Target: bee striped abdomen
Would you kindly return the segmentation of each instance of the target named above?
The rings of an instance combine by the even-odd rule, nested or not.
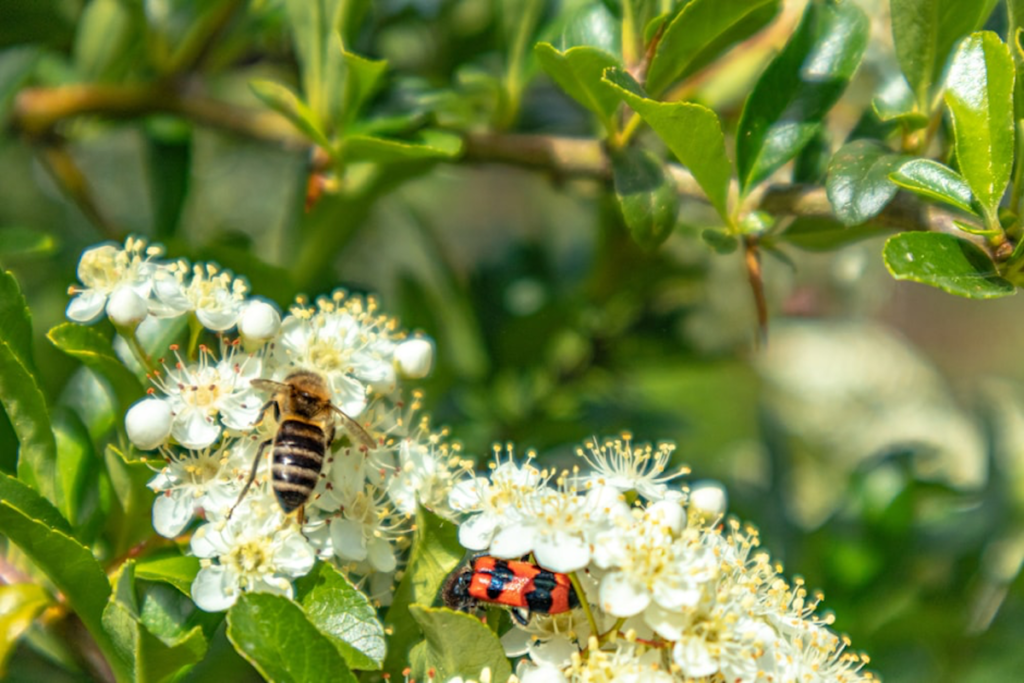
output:
[[[286,514],[293,511],[306,503],[315,487],[322,468],[326,447],[326,439],[323,431],[318,425],[294,419],[285,419],[280,425],[273,447],[272,470],[273,488],[279,503]]]

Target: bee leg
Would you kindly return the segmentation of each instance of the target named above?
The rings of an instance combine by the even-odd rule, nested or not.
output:
[[[267,439],[259,445],[258,451],[254,459],[250,474],[238,498],[227,515],[227,519],[230,519],[235,509],[242,501],[253,482],[257,473],[259,462],[265,450],[273,441],[273,439]]]
[[[263,405],[260,410],[257,419],[254,421],[253,426],[259,425],[265,418],[267,411],[273,408],[275,421],[279,423],[281,413],[280,404],[276,398],[272,398]]]
[[[528,625],[530,618],[530,612],[528,609],[520,608],[514,608],[510,611],[513,618],[519,625],[524,627]]]
[[[305,521],[305,506],[303,505],[297,508],[296,520],[300,528],[304,525]]]

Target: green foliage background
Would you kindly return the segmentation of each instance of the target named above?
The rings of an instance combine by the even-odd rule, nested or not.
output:
[[[766,549],[824,594],[837,622],[887,681],[1016,681],[1024,669],[1024,582],[1024,397],[1018,349],[1024,332],[1015,300],[976,301],[1014,293],[1020,280],[1020,141],[1022,55],[1015,36],[1021,3],[939,0],[775,1],[657,2],[498,0],[352,2],[263,0],[3,0],[0,17],[0,264],[11,271],[32,312],[32,339],[18,339],[13,279],[2,293],[4,344],[31,352],[57,434],[50,451],[85,463],[60,509],[105,563],[150,534],[147,471],[102,449],[125,441],[108,385],[127,403],[140,387],[118,382],[89,334],[60,328],[78,257],[91,244],[136,233],[164,244],[171,256],[219,262],[280,305],[339,287],[378,294],[385,309],[437,340],[437,369],[425,385],[427,411],[484,461],[496,441],[540,450],[549,463],[570,462],[571,445],[591,436],[631,431],[641,440],[673,439],[697,479],[714,478],[728,486],[732,512],[759,525]],[[9,545],[0,608],[0,637],[0,655],[10,655],[6,680],[84,680],[89,668],[75,661],[76,622],[34,619],[63,580],[106,583],[102,577],[51,574],[45,588],[16,581],[23,557]],[[210,637],[210,649],[188,681],[257,675],[231,648],[251,634],[196,617],[182,626],[175,656],[187,661],[192,632]],[[954,48],[986,66],[958,76],[988,93],[981,105],[940,89]],[[0,417],[0,471],[17,472],[18,441],[7,417]],[[794,77],[833,35],[841,36],[820,79]],[[290,605],[251,595],[244,608],[292,618]],[[2,511],[0,528],[14,542],[34,528]],[[306,210],[308,185],[334,183]],[[893,274],[965,297],[892,280]],[[759,332],[759,295],[771,322]]]

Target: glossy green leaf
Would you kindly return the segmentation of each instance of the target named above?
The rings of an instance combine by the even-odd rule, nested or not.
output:
[[[52,501],[55,494],[53,470],[56,457],[56,447],[50,424],[50,417],[45,397],[37,379],[32,354],[32,337],[31,316],[26,302],[12,274],[4,271],[0,276],[0,399],[19,441],[18,476]]]
[[[1013,90],[1015,75],[1013,63],[1007,46],[993,32],[981,32],[972,35],[961,43],[954,57],[947,79],[945,98],[953,123],[956,153],[960,171],[986,215],[988,223],[995,224],[998,207],[1010,177],[1013,163],[1014,145]]]
[[[41,611],[49,605],[50,599],[46,592],[41,586],[27,583],[0,585],[0,677],[5,676],[7,663],[15,648],[21,635],[26,631]]]
[[[205,656],[207,648],[207,640],[201,627],[195,626],[188,632],[164,641],[155,635],[142,623],[134,573],[134,562],[128,561],[120,569],[115,579],[115,590],[103,612],[102,621],[124,666],[130,673],[131,679],[137,683],[161,683],[178,679]]]
[[[927,126],[928,116],[919,109],[912,92],[903,76],[896,75],[880,86],[872,102],[872,109],[882,123],[901,123],[906,131],[911,131],[921,129]]]
[[[328,151],[332,150],[333,146],[327,138],[311,108],[286,86],[272,81],[255,79],[249,82],[250,89],[262,102],[288,119],[298,130],[309,138],[312,143],[317,145]]]
[[[832,219],[820,217],[801,217],[792,222],[778,238],[782,242],[810,252],[830,252],[859,241],[891,233],[891,229],[871,224],[849,227]]]
[[[611,55],[621,55],[621,21],[610,12],[605,2],[586,2],[574,9],[556,16],[550,28],[557,37],[550,42],[563,53],[573,47],[586,46],[599,49]]]
[[[420,509],[417,513],[414,541],[405,574],[397,589],[391,606],[386,614],[385,625],[391,635],[385,665],[385,671],[395,677],[400,675],[408,660],[409,649],[422,638],[422,633],[409,611],[412,604],[429,605],[434,602],[446,578],[462,561],[467,551],[458,543],[458,527],[426,510]]]
[[[323,634],[337,646],[339,652],[352,669],[372,670],[381,669],[386,652],[386,642],[383,626],[378,618],[376,609],[370,604],[369,599],[348,580],[328,563],[318,563],[314,570],[295,582],[296,600],[302,606],[307,618]]]
[[[140,382],[131,371],[127,369],[117,356],[110,341],[93,328],[73,323],[63,323],[49,330],[47,337],[58,349],[81,362],[109,381],[114,390],[123,410],[144,396],[145,392]]]
[[[420,133],[419,139],[410,141],[360,135],[354,135],[344,138],[342,156],[349,162],[371,162],[384,164],[428,160],[452,159],[459,155],[462,148],[462,141],[460,136],[442,131],[427,130]]]
[[[853,2],[829,2],[825,0],[811,0],[796,31],[781,52],[773,59],[759,79],[744,106],[737,134],[736,160],[741,190],[744,194],[798,154],[817,132],[824,117],[841,95],[860,64],[868,39],[868,19]]]
[[[145,485],[152,477],[152,470],[147,462],[147,456],[141,455],[131,447],[126,454],[112,444],[108,444],[103,453],[103,459],[111,484],[115,498],[114,505],[108,520],[108,535],[117,539],[118,545],[114,549],[115,556],[125,552],[135,545],[152,536],[153,532],[151,517],[155,494]]]
[[[155,582],[162,582],[173,586],[186,596],[190,595],[191,586],[200,568],[199,560],[195,557],[182,555],[176,551],[171,553],[154,556],[148,556],[137,561],[135,572],[137,578]]]
[[[604,81],[614,88],[621,98],[649,124],[684,166],[688,168],[722,218],[728,220],[727,204],[729,181],[732,169],[725,150],[724,138],[718,117],[713,111],[701,105],[686,102],[662,103],[649,99],[630,75],[618,69],[610,69],[605,73]]]
[[[608,68],[622,65],[616,57],[600,49],[585,46],[575,47],[563,52],[559,51],[549,43],[538,43],[533,49],[541,66],[562,89],[580,104],[598,116],[609,135],[615,130],[613,116],[620,100],[615,92],[601,82],[602,74]]]
[[[778,0],[690,0],[676,15],[667,26],[651,61],[646,82],[647,90],[656,96],[681,76],[706,48],[718,42],[721,51],[728,47],[728,43],[722,44],[718,39],[752,15],[758,14],[765,15],[765,8],[772,10],[764,18],[765,24],[778,5]],[[761,27],[756,25],[745,35],[735,36],[735,40],[740,40]]]
[[[644,249],[654,249],[667,239],[672,232],[677,221],[679,202],[678,193],[670,177],[665,173],[662,163],[649,151],[637,148],[629,148],[612,156],[613,177],[615,193],[626,224],[635,242]]]
[[[0,228],[0,258],[11,257],[44,256],[54,253],[60,244],[52,234],[42,230],[17,227]]]
[[[43,498],[35,491],[19,480],[6,474],[0,473],[0,499],[9,503],[33,519],[51,528],[68,535],[72,535],[72,528],[68,521],[51,502]]]
[[[907,158],[903,155],[896,154],[880,143],[869,140],[858,140],[845,145],[834,155],[830,164],[826,184],[826,191],[836,217],[845,225],[851,226],[863,223],[877,215],[895,195],[898,190],[897,186],[889,179],[889,175]]]
[[[973,204],[973,197],[970,188],[964,178],[950,168],[938,162],[928,159],[914,159],[903,164],[890,175],[890,179],[899,186],[920,196],[940,201],[970,213],[976,213]]]
[[[939,288],[951,294],[971,299],[987,299],[1005,296],[1016,293],[1013,284],[999,276],[991,260],[979,247],[972,243],[944,233],[924,232],[908,232],[893,236],[886,243],[883,253],[886,265],[893,277],[899,280],[909,280]]]
[[[437,672],[438,677],[444,680],[457,676],[476,680],[485,667],[490,669],[493,681],[506,681],[512,672],[501,643],[494,632],[474,616],[444,608],[430,608],[412,604],[410,608],[411,614],[426,635],[426,642],[422,666]]]
[[[300,608],[285,597],[263,593],[248,593],[242,595],[227,615],[227,635],[237,651],[257,669],[266,679],[282,683],[323,680],[325,672],[330,672],[330,679],[339,683],[356,683],[356,679],[334,645],[308,621]]]
[[[893,40],[898,61],[921,111],[927,113],[930,109],[932,96],[947,62],[952,48],[961,37],[980,28],[992,6],[980,0],[890,0]]]
[[[19,547],[61,592],[72,610],[78,615],[102,651],[110,658],[114,655],[114,648],[101,623],[101,616],[112,589],[103,570],[90,551],[66,532],[67,522],[52,524],[57,513],[44,500],[24,485],[3,475],[4,496],[0,501],[0,534]],[[116,669],[118,662],[112,662]]]
[[[739,239],[734,235],[722,229],[706,229],[701,232],[701,239],[715,252],[724,255],[734,253],[739,246]]]

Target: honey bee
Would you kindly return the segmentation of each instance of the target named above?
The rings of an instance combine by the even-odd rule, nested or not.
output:
[[[260,443],[248,480],[231,510],[228,517],[241,502],[255,479],[260,460],[266,448],[272,444],[272,485],[277,501],[286,515],[298,510],[297,518],[300,525],[304,522],[304,506],[308,502],[322,470],[324,459],[335,437],[335,418],[340,419],[345,430],[353,440],[369,450],[376,445],[372,437],[357,422],[331,403],[329,390],[325,379],[316,372],[298,370],[288,375],[283,382],[261,379],[251,380],[256,389],[273,393],[272,397],[261,409],[257,424],[263,420],[269,410],[273,410],[277,428],[276,436]]]

